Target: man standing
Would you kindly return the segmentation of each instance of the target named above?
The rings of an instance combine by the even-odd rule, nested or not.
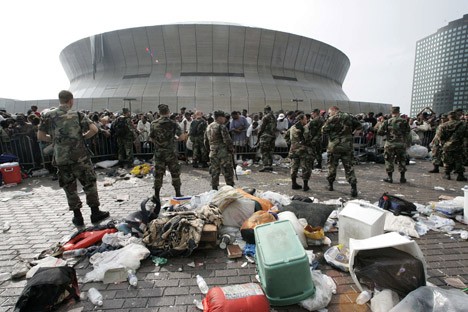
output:
[[[317,160],[317,164],[316,169],[322,169],[322,135],[321,130],[324,123],[323,119],[320,115],[320,109],[314,109],[310,120],[306,126],[307,132],[306,142],[310,147],[312,151],[312,157],[310,165],[313,169],[314,161]]]
[[[301,189],[302,187],[296,181],[299,167],[302,168],[303,188],[304,192],[310,190],[308,184],[311,174],[311,165],[314,163],[310,161],[311,148],[306,143],[305,137],[307,136],[305,126],[307,123],[307,118],[303,113],[297,116],[297,122],[288,130],[287,134],[290,144],[289,157],[291,160],[291,170],[290,170],[292,185],[292,189]]]
[[[468,133],[466,123],[463,121],[458,120],[459,116],[456,111],[452,111],[447,114],[449,120],[438,127],[436,135],[439,137],[442,147],[442,158],[445,173],[444,178],[450,180],[451,178],[450,173],[453,171],[458,174],[456,181],[467,181],[467,179],[464,175],[464,141]]]
[[[127,108],[122,108],[122,115],[117,118],[112,125],[111,131],[116,138],[118,151],[118,158],[120,167],[130,168],[133,164],[134,160],[133,145],[135,139],[133,125],[131,119],[131,111]]]
[[[329,184],[328,189],[329,191],[333,191],[333,183],[336,177],[336,172],[340,158],[344,167],[346,179],[351,185],[351,196],[356,197],[358,193],[357,190],[357,181],[353,166],[354,151],[353,150],[353,134],[355,130],[360,130],[362,127],[361,123],[354,117],[347,113],[341,112],[339,108],[335,106],[331,106],[328,111],[329,116],[322,129],[322,133],[328,135],[328,145],[327,149],[328,157],[328,174],[327,179]]]
[[[160,117],[151,123],[150,137],[155,146],[154,147],[154,160],[155,164],[154,173],[154,189],[155,193],[153,198],[153,202],[160,205],[160,190],[163,184],[163,178],[167,167],[171,175],[172,180],[172,184],[175,190],[176,197],[182,197],[181,191],[180,168],[175,147],[175,138],[181,135],[181,129],[175,121],[170,119],[171,114],[169,108],[166,104],[160,104],[158,107]]]
[[[407,121],[400,117],[400,107],[392,107],[392,117],[384,121],[378,130],[377,134],[381,136],[386,136],[386,140],[384,148],[384,154],[386,170],[388,177],[382,180],[389,183],[393,183],[394,162],[398,163],[398,169],[400,173],[400,183],[406,183],[407,181],[405,177],[406,167],[406,149],[407,149],[410,131],[410,127]]]
[[[79,228],[84,227],[84,220],[81,212],[82,204],[77,192],[77,180],[79,180],[86,195],[86,203],[91,209],[91,223],[96,224],[109,217],[109,212],[99,210],[100,205],[96,182],[96,175],[89,155],[84,140],[90,138],[96,134],[98,130],[94,123],[84,114],[80,112],[73,111],[72,107],[74,103],[73,94],[65,90],[59,93],[59,107],[52,109],[45,114],[39,128],[37,136],[38,140],[48,142],[52,142],[54,147],[54,154],[53,163],[58,169],[58,176],[59,184],[64,190],[66,195],[69,208],[74,214],[72,221],[75,226]]]
[[[262,172],[269,172],[273,171],[272,165],[273,161],[273,155],[275,147],[275,135],[277,126],[277,122],[275,117],[273,114],[270,106],[265,106],[264,110],[265,116],[263,117],[261,126],[258,134],[259,140],[259,146],[261,150],[261,155],[263,164],[263,168],[258,171]]]
[[[208,168],[208,154],[204,144],[204,135],[207,128],[207,123],[203,116],[203,112],[199,111],[195,111],[195,119],[191,123],[189,135],[190,139],[192,143],[193,159],[193,168]]]
[[[209,149],[211,184],[213,190],[217,190],[219,185],[219,176],[221,172],[224,176],[227,185],[234,186],[234,182],[233,178],[234,172],[232,155],[233,157],[233,142],[225,125],[226,121],[225,113],[222,111],[214,111],[215,122],[209,124],[205,133],[204,142],[207,149]]]

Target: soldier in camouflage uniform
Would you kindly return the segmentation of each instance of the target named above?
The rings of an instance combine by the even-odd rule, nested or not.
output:
[[[193,159],[193,168],[208,168],[208,154],[204,144],[204,135],[207,127],[207,123],[203,116],[203,112],[197,111],[195,114],[195,119],[191,122],[189,134],[192,143]]]
[[[72,110],[74,102],[73,96],[71,92],[64,90],[59,93],[59,98],[60,104],[58,108],[52,109],[45,114],[39,127],[37,136],[39,141],[49,142],[53,142],[54,152],[53,163],[58,169],[58,178],[59,184],[64,190],[66,195],[69,208],[74,214],[72,221],[75,226],[79,228],[84,227],[84,221],[81,211],[82,203],[77,192],[77,180],[79,180],[86,195],[86,203],[91,209],[91,223],[96,224],[109,217],[109,212],[99,210],[100,203],[96,183],[96,175],[84,140],[90,138],[96,134],[98,130],[94,123],[83,113]]]
[[[316,168],[321,169],[322,167],[322,135],[321,130],[323,126],[324,122],[320,114],[320,109],[314,109],[310,120],[306,126],[307,131],[306,144],[311,148],[310,159],[311,163],[310,165],[312,169],[316,159],[318,164],[317,164]]]
[[[160,190],[163,184],[163,178],[167,167],[171,175],[173,185],[177,197],[181,197],[180,167],[175,146],[175,138],[180,136],[182,134],[182,130],[175,121],[170,119],[171,114],[169,108],[166,104],[161,104],[158,106],[160,117],[151,123],[150,133],[149,136],[154,144],[154,161],[155,165],[154,170],[154,189],[155,193],[152,201],[158,205],[160,205]]]
[[[353,131],[362,129],[361,123],[353,116],[347,113],[341,112],[338,107],[334,106],[329,108],[328,112],[329,116],[322,129],[322,134],[328,135],[328,145],[327,149],[328,157],[328,174],[327,178],[329,185],[328,190],[333,191],[333,183],[336,177],[336,172],[340,158],[344,167],[347,180],[351,185],[351,196],[356,197],[358,193],[357,190],[357,181],[353,167],[354,152],[353,147]]]
[[[219,176],[221,172],[224,176],[227,185],[234,186],[234,182],[233,177],[234,173],[233,162],[233,153],[234,149],[232,140],[225,125],[226,119],[226,114],[221,111],[215,111],[214,113],[215,121],[208,125],[204,138],[204,142],[207,149],[209,149],[211,184],[213,190],[217,190],[219,185]]]
[[[259,142],[259,146],[261,150],[261,155],[263,164],[263,168],[258,171],[262,172],[270,172],[274,169],[272,167],[273,159],[273,155],[275,147],[276,129],[277,125],[277,121],[272,111],[270,106],[266,106],[264,109],[265,116],[263,117],[261,126],[258,134]]]
[[[313,163],[310,158],[312,152],[312,148],[306,144],[307,130],[305,126],[307,123],[307,119],[304,114],[300,114],[296,119],[296,123],[287,131],[286,135],[287,139],[286,140],[290,145],[289,155],[288,156],[291,160],[291,167],[290,171],[292,184],[292,189],[301,189],[302,186],[297,183],[297,176],[299,167],[302,168],[303,188],[304,192],[309,190],[308,182],[311,175],[311,170]]]
[[[467,181],[466,177],[464,177],[464,167],[463,163],[464,151],[464,141],[467,135],[467,127],[465,122],[458,120],[458,114],[452,111],[448,113],[449,120],[438,127],[436,135],[439,137],[442,144],[442,158],[444,165],[444,169],[445,173],[444,178],[450,180],[451,178],[450,173],[453,171],[458,174],[456,181]]]
[[[406,183],[405,173],[406,171],[406,151],[408,144],[408,138],[410,134],[410,127],[407,121],[400,117],[400,107],[392,107],[392,118],[385,120],[378,130],[377,134],[381,136],[386,136],[386,140],[384,148],[385,167],[388,177],[382,180],[389,183],[393,183],[394,162],[398,163],[398,169],[400,173],[400,183]]]
[[[442,156],[442,146],[439,138],[436,134],[430,144],[432,157],[433,169],[428,171],[430,173],[439,173],[439,167],[443,167]],[[448,116],[444,113],[441,117],[441,120],[439,126],[448,120]]]
[[[131,119],[131,111],[127,108],[122,108],[122,115],[117,118],[112,125],[111,129],[116,138],[117,144],[119,165],[122,167],[128,168],[132,166],[134,161],[134,157],[133,148],[135,136],[134,128]],[[120,122],[122,122],[123,126],[122,128],[117,130],[116,125]]]

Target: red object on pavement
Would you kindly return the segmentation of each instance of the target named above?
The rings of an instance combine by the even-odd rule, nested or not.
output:
[[[102,230],[82,232],[63,245],[63,250],[65,251],[78,249],[82,248],[86,248],[93,245],[102,240],[102,238],[105,234],[118,232],[116,228],[112,228],[110,229],[106,229]]]

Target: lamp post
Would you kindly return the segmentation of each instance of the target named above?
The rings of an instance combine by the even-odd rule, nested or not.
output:
[[[298,110],[298,104],[299,102],[303,102],[303,99],[301,99],[295,98],[290,101],[292,102],[296,102],[296,110]]]
[[[129,109],[131,113],[132,111],[131,102],[134,101],[136,101],[136,98],[125,98],[123,99],[124,103],[124,107],[125,105],[125,101],[128,101],[129,103]]]

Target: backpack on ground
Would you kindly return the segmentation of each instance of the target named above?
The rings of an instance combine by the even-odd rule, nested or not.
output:
[[[417,211],[416,207],[413,203],[399,197],[385,193],[384,193],[379,200],[378,206],[393,213],[396,216],[402,214],[411,216],[413,214]]]
[[[16,303],[14,312],[51,311],[63,303],[67,302],[72,299],[79,300],[79,288],[75,268],[65,266],[63,267],[47,267],[39,268],[35,274],[27,283]]]

